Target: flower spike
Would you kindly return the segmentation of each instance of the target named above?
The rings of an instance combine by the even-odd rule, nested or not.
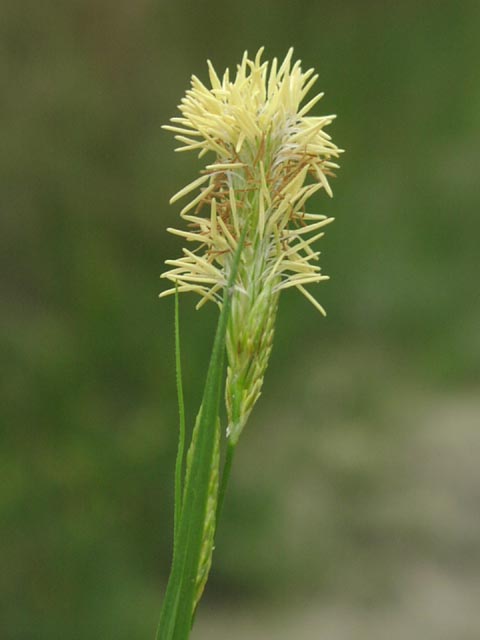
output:
[[[200,158],[211,152],[214,156],[196,178],[172,197],[171,204],[187,196],[190,200],[179,213],[188,224],[188,230],[168,229],[198,247],[193,251],[185,249],[182,258],[166,262],[171,268],[162,275],[173,283],[161,296],[191,290],[200,296],[199,307],[209,300],[222,305],[222,291],[226,285],[240,234],[246,228],[245,241],[234,287],[227,339],[228,369],[226,394],[229,419],[228,433],[232,441],[236,441],[260,392],[271,348],[278,298],[281,290],[295,286],[323,315],[325,310],[305,287],[328,279],[317,264],[319,253],[310,246],[323,236],[323,230],[333,219],[324,215],[309,213],[305,208],[310,196],[323,189],[331,198],[333,194],[329,181],[338,165],[335,161],[342,152],[324,130],[334,119],[335,115],[317,116],[308,115],[324,93],[305,100],[318,77],[311,68],[303,73],[300,61],[293,62],[293,49],[289,50],[282,64],[262,62],[263,46],[251,60],[246,51],[232,81],[227,70],[221,77],[208,60],[210,88],[194,75],[180,106],[181,117],[172,118],[172,125],[165,126],[181,144],[177,151],[197,151]]]

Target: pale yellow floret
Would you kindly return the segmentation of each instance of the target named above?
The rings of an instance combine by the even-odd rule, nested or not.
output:
[[[216,164],[211,164],[206,166],[206,169],[216,171],[225,170],[229,170],[246,167],[245,163],[214,163]]]
[[[318,309],[323,316],[327,315],[325,310],[321,304],[301,285],[297,284],[296,286],[301,293]]]
[[[211,184],[204,189],[187,205],[180,211],[180,216],[183,216],[189,211],[193,208],[201,201],[205,199],[211,192],[215,190],[216,186],[215,184]]]
[[[180,190],[170,199],[169,203],[172,204],[198,187],[208,180],[210,176],[206,175],[195,180]]]
[[[303,235],[311,232],[329,224],[333,221],[333,218],[328,218],[328,219],[320,221],[298,229],[287,229],[283,232],[290,236]]]
[[[330,279],[328,276],[313,275],[301,274],[290,275],[287,279],[280,283],[276,288],[278,290],[289,288],[289,287],[302,285],[310,283],[319,282]]]

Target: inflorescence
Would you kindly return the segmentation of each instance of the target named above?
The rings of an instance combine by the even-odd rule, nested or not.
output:
[[[242,229],[247,224],[246,246],[254,246],[263,252],[262,272],[255,275],[265,282],[274,280],[276,292],[294,285],[324,314],[323,308],[304,287],[325,280],[317,263],[319,254],[312,246],[323,234],[323,229],[333,218],[305,211],[308,198],[321,189],[333,196],[328,179],[339,166],[333,161],[341,152],[324,130],[336,116],[307,116],[324,94],[320,93],[301,106],[318,77],[312,68],[303,73],[300,61],[292,65],[293,48],[289,50],[282,64],[261,62],[262,47],[252,61],[246,51],[233,81],[227,68],[221,80],[210,62],[208,64],[211,88],[207,88],[196,76],[192,76],[191,86],[179,106],[182,116],[171,118],[173,124],[165,126],[182,145],[176,151],[198,151],[200,159],[210,151],[215,154],[215,161],[206,165],[200,176],[175,194],[169,202],[173,203],[188,195],[195,195],[179,214],[187,223],[188,229],[168,229],[172,233],[199,244],[195,252],[184,247],[182,258],[166,261],[172,268],[162,275],[177,285],[179,292],[191,291],[201,295],[200,306],[208,300],[221,302],[221,293],[228,280],[228,267]],[[175,287],[162,292],[161,297],[174,293]],[[246,293],[239,281],[236,288]]]

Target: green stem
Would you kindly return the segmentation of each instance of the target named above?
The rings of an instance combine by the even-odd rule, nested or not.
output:
[[[236,445],[229,441],[228,441],[220,488],[219,489],[218,500],[216,513],[216,517],[217,527],[222,512],[225,496],[226,491],[230,477],[231,473],[232,466]]]

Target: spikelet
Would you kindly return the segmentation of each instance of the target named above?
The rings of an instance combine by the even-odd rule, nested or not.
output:
[[[196,150],[201,158],[211,151],[215,155],[196,179],[173,196],[171,203],[188,196],[189,201],[179,213],[186,223],[187,229],[168,229],[189,243],[197,243],[193,250],[184,248],[181,258],[166,261],[170,268],[162,275],[176,285],[159,295],[191,291],[199,294],[198,308],[209,300],[221,305],[223,290],[227,284],[230,266],[240,235],[246,226],[245,242],[234,287],[227,337],[228,369],[226,391],[226,401],[229,420],[228,434],[235,444],[260,391],[271,348],[279,294],[283,289],[295,287],[324,315],[324,309],[305,287],[327,279],[321,271],[313,244],[323,236],[323,228],[334,220],[327,216],[306,211],[307,200],[321,189],[332,197],[329,179],[338,167],[335,161],[341,152],[324,130],[336,117],[307,115],[324,94],[305,100],[318,76],[310,69],[304,72],[299,61],[292,63],[293,49],[289,50],[283,62],[262,62],[262,47],[252,61],[245,53],[232,81],[227,69],[221,79],[208,61],[210,87],[205,86],[195,75],[179,107],[181,115],[163,128],[173,132],[181,145],[176,151]]]

